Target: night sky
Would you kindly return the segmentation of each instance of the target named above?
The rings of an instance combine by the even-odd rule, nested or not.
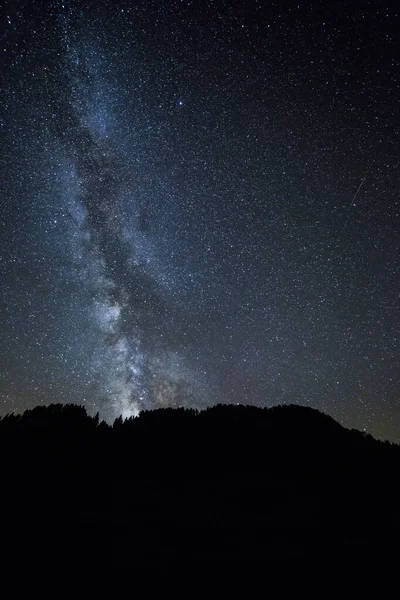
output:
[[[344,425],[400,442],[399,261],[400,254],[399,151],[399,13],[387,2],[297,2],[137,0],[132,2],[18,1],[3,2],[1,33],[3,64],[1,71],[1,247],[0,415],[54,402],[77,402],[108,421],[137,414],[140,410],[179,405],[201,408],[220,402],[268,406],[297,402],[325,411]]]

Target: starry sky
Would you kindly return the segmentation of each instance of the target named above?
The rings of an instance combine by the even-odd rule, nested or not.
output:
[[[399,261],[400,252],[399,155],[399,16],[392,3],[371,1],[276,2],[207,0],[63,1],[13,1],[2,3],[1,174],[0,246],[1,293],[0,415],[52,402],[77,402],[108,421],[137,414],[139,410],[180,405],[201,408],[220,402],[265,405],[295,402],[325,411],[344,425],[364,430],[376,436],[400,442]]]

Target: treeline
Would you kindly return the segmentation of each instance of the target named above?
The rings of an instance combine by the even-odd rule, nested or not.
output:
[[[163,409],[141,413],[138,417],[125,420],[118,418],[111,426],[89,415],[82,406],[55,404],[27,411],[22,415],[8,415],[0,420],[1,479],[3,483],[0,510],[11,519],[2,527],[12,555],[22,551],[27,561],[32,559],[39,547],[48,560],[68,554],[73,561],[99,564],[104,560],[118,567],[136,565],[159,569],[180,563],[221,562],[227,563],[319,558],[322,552],[349,558],[375,556],[398,557],[397,537],[400,529],[400,488],[399,483],[400,447],[355,430],[345,429],[330,417],[314,409],[294,405],[260,408],[249,406],[218,405],[200,412],[190,409]],[[23,536],[24,544],[13,546]]]
[[[22,414],[11,414],[0,418],[0,447],[7,451],[8,459],[3,467],[16,460],[20,462],[36,460],[35,452],[44,451],[47,455],[46,461],[60,458],[60,450],[70,462],[77,454],[81,463],[87,452],[92,460],[97,452],[103,455],[102,465],[116,461],[124,468],[129,468],[130,462],[134,458],[136,469],[154,459],[161,462],[169,461],[169,469],[197,459],[204,464],[208,458],[214,463],[222,460],[225,468],[239,463],[246,466],[248,460],[261,467],[284,460],[298,462],[299,458],[307,454],[312,463],[318,463],[331,455],[336,461],[345,455],[347,463],[351,458],[370,460],[372,457],[386,461],[399,456],[400,447],[387,441],[382,442],[363,432],[344,428],[332,418],[314,409],[297,405],[284,405],[267,408],[239,405],[216,405],[201,411],[183,408],[168,408],[141,412],[139,416],[126,419],[118,417],[111,426],[100,420],[98,415],[90,417],[83,406],[72,404],[54,404],[47,406],[39,406]],[[139,452],[141,459],[135,457],[131,452]],[[94,469],[99,461],[93,461]],[[25,446],[31,449],[25,452]]]
[[[99,420],[99,416],[89,417],[84,407],[72,404],[55,404],[48,406],[39,406],[20,415],[7,415],[0,420],[0,448],[3,473],[36,473],[45,477],[50,470],[53,477],[64,477],[66,472],[76,477],[128,477],[134,474],[158,474],[181,477],[249,470],[301,477],[306,477],[315,484],[338,477],[349,486],[359,485],[360,481],[398,481],[395,472],[399,468],[400,446],[376,440],[370,435],[354,429],[348,430],[328,416],[314,409],[296,405],[286,405],[269,408],[235,405],[217,405],[202,411],[182,408],[169,408],[141,412],[138,417],[124,420],[119,416],[111,426]]]

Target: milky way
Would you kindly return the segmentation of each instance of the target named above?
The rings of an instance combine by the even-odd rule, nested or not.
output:
[[[399,440],[399,184],[397,103],[399,94],[396,14],[376,2],[366,8],[308,2],[285,8],[254,2],[188,2],[77,2],[7,3],[1,33],[6,60],[2,123],[2,302],[1,413],[51,402],[78,402],[108,421],[137,414],[141,409],[181,405],[199,408],[218,402],[239,402],[266,406],[297,401],[328,412],[345,425]]]

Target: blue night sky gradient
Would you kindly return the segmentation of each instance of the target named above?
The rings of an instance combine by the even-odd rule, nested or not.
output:
[[[140,409],[182,405],[200,408],[218,402],[249,403],[261,406],[295,402],[323,410],[345,425],[400,442],[399,325],[399,14],[383,3],[321,2],[279,3],[210,1],[198,2],[100,2],[6,2],[2,17],[3,72],[1,130],[1,305],[0,414],[53,402],[78,402],[107,420],[137,414]]]

